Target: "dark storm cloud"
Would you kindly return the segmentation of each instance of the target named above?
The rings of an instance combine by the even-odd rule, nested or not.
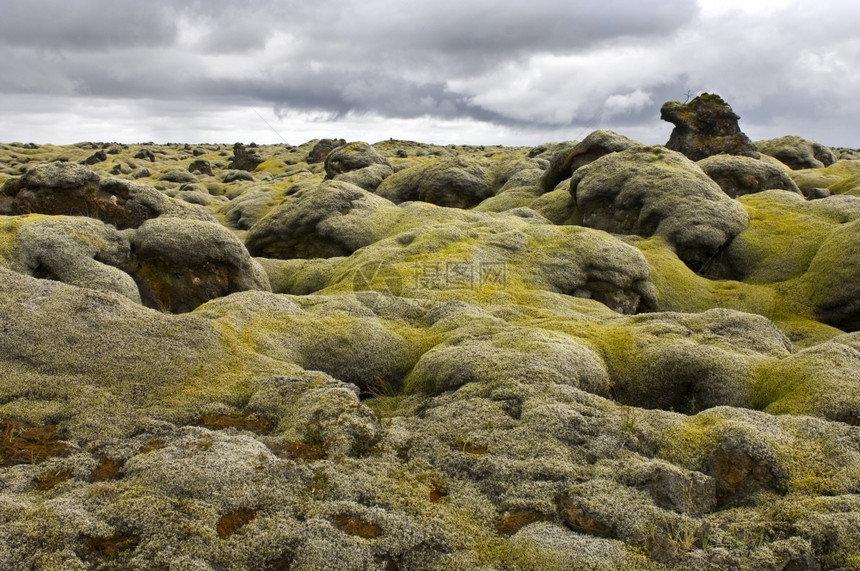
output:
[[[84,0],[4,0],[0,20],[0,126],[4,111],[26,97],[53,98],[68,106],[74,101],[113,100],[139,109],[158,101],[158,112],[182,118],[190,106],[225,113],[258,107],[283,118],[308,113],[335,121],[369,116],[370,120],[465,120],[523,132],[578,131],[592,126],[636,129],[650,137],[662,137],[658,108],[666,100],[683,100],[686,93],[715,92],[724,96],[752,131],[790,133],[792,123],[801,118],[821,133],[856,139],[856,119],[860,114],[860,44],[854,33],[860,10],[852,0],[822,0],[813,19],[798,0],[608,0],[532,0],[523,3],[492,0],[448,0],[397,2],[390,0],[248,0],[166,0],[151,2]]]
[[[144,2],[108,2],[97,0],[4,0],[0,14],[0,45],[25,46],[41,50],[89,50],[119,48],[138,46],[152,46],[173,42],[178,34],[173,7],[168,4]]]
[[[29,53],[22,53],[15,70],[12,63],[0,64],[0,88],[7,92],[60,92],[99,97],[204,98],[271,104],[274,108],[316,110],[340,116],[350,112],[373,113],[396,117],[437,116],[441,118],[464,117],[519,125],[523,120],[470,103],[471,93],[456,93],[446,86],[447,80],[484,73],[509,60],[526,58],[533,53],[573,53],[597,44],[639,36],[657,36],[672,32],[696,15],[696,3],[690,0],[593,2],[589,0],[563,2],[538,0],[527,3],[502,3],[484,0],[392,3],[376,0],[357,2],[163,2],[149,3],[81,1],[73,3],[46,1],[10,2],[0,28],[0,42]],[[212,57],[233,58],[234,73],[217,76],[206,60]]]

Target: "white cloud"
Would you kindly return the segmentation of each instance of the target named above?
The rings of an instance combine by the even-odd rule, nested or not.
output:
[[[576,137],[589,128],[611,128],[647,142],[664,142],[672,126],[659,121],[659,106],[668,99],[684,99],[686,91],[720,93],[742,117],[741,126],[753,139],[795,133],[831,144],[860,146],[860,39],[856,35],[860,6],[852,0],[821,0],[813,9],[796,1],[700,0],[546,0],[501,4],[487,0],[441,0],[431,3],[397,3],[392,0],[321,0],[314,2],[255,0],[243,3],[168,0],[146,6],[143,22],[155,32],[146,36],[130,28],[127,9],[101,9],[101,3],[83,0],[62,27],[36,15],[42,12],[70,13],[60,0],[9,0],[0,29],[5,58],[0,59],[0,122],[3,137],[39,140],[133,137],[178,140],[248,139],[262,132],[238,119],[256,108],[289,119],[291,131],[316,136],[338,136],[337,129],[387,138],[383,130],[414,128],[413,139],[486,135],[529,144]],[[42,106],[23,113],[12,111],[21,97]]]
[[[636,90],[626,94],[614,94],[608,97],[604,103],[605,117],[609,118],[619,115],[624,115],[641,110],[645,107],[654,103],[653,99],[645,92],[640,89]]]

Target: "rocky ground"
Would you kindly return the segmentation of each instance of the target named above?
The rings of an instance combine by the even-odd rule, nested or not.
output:
[[[0,569],[271,569],[751,569],[860,569],[860,153],[793,137],[754,142],[745,138],[726,103],[707,94],[687,104],[666,104],[662,115],[677,126],[667,146],[646,146],[610,131],[534,148],[439,146],[406,141],[311,141],[303,145],[1,144],[0,156]]]

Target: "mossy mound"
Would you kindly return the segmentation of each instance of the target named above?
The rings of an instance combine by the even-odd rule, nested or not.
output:
[[[740,206],[732,200],[695,164],[679,153],[656,146],[648,147],[636,146],[620,152],[606,155],[577,170],[571,180],[570,189],[585,226],[621,234],[633,234],[645,237],[662,235],[688,265],[699,269],[723,246],[746,226],[748,219]]]
[[[437,145],[391,139],[374,144],[241,146],[84,143],[67,146],[0,144],[0,179],[57,198],[67,178],[94,199],[148,205],[134,224],[68,209],[0,216],[0,569],[850,569],[860,567],[860,401],[855,397],[860,368],[854,269],[860,202],[853,194],[858,172],[850,153],[828,167],[789,172],[802,192],[774,189],[750,172],[787,173],[774,159],[711,158],[752,192],[732,199],[694,163],[665,149],[632,144],[620,135],[596,131],[585,148],[572,141],[529,148]],[[20,191],[0,196],[0,210],[31,195]],[[592,192],[613,227],[596,225]],[[236,150],[254,163],[234,171]],[[569,177],[573,180],[545,188],[549,176]]]

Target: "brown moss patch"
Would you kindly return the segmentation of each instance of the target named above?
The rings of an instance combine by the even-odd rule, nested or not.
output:
[[[241,413],[233,415],[217,414],[211,414],[202,416],[198,418],[195,424],[211,430],[220,430],[230,428],[248,431],[264,435],[271,433],[275,426],[274,422],[268,418],[251,413]]]
[[[314,443],[292,442],[286,443],[271,443],[267,444],[270,450],[277,456],[281,458],[292,459],[299,459],[307,461],[312,461],[325,459],[327,455],[324,446]]]
[[[68,455],[69,447],[61,441],[62,435],[54,425],[37,426],[17,421],[5,421],[0,424],[0,466],[4,467],[21,464],[37,463],[51,457]]]
[[[294,557],[293,552],[286,552],[277,558],[266,562],[265,571],[290,571]]]
[[[165,447],[165,444],[163,440],[155,438],[148,441],[139,451],[140,454],[151,452]]]
[[[509,536],[515,533],[525,526],[538,521],[550,521],[552,517],[532,509],[519,509],[504,512],[499,519],[497,526],[497,531],[500,535]]]
[[[563,520],[571,529],[577,532],[606,538],[615,536],[612,526],[600,520],[599,516],[578,505],[573,498],[563,497],[560,502],[560,512]]]
[[[432,480],[430,483],[430,487],[429,498],[431,502],[438,503],[442,501],[444,497],[448,495],[448,491],[444,485],[440,482],[436,480]]]
[[[486,455],[489,450],[488,446],[486,444],[474,442],[462,439],[458,439],[456,443],[456,448],[464,453],[476,455]]]
[[[361,537],[367,539],[372,539],[380,536],[382,531],[379,527],[374,524],[366,522],[356,516],[348,515],[337,515],[330,521],[337,527],[348,534]]]
[[[103,560],[115,560],[121,553],[133,550],[138,544],[141,538],[137,535],[129,532],[123,532],[107,538],[84,536],[83,541],[85,547],[92,553],[97,555]]]
[[[99,482],[118,479],[122,477],[122,470],[124,462],[103,456],[99,458],[99,462],[90,477],[90,482]]]
[[[50,490],[62,483],[70,479],[72,472],[68,469],[57,469],[45,473],[38,476],[33,480],[34,486],[37,490],[44,491]]]
[[[256,516],[256,510],[242,508],[222,515],[216,525],[216,530],[219,538],[224,539],[232,535],[241,528],[251,522]]]

